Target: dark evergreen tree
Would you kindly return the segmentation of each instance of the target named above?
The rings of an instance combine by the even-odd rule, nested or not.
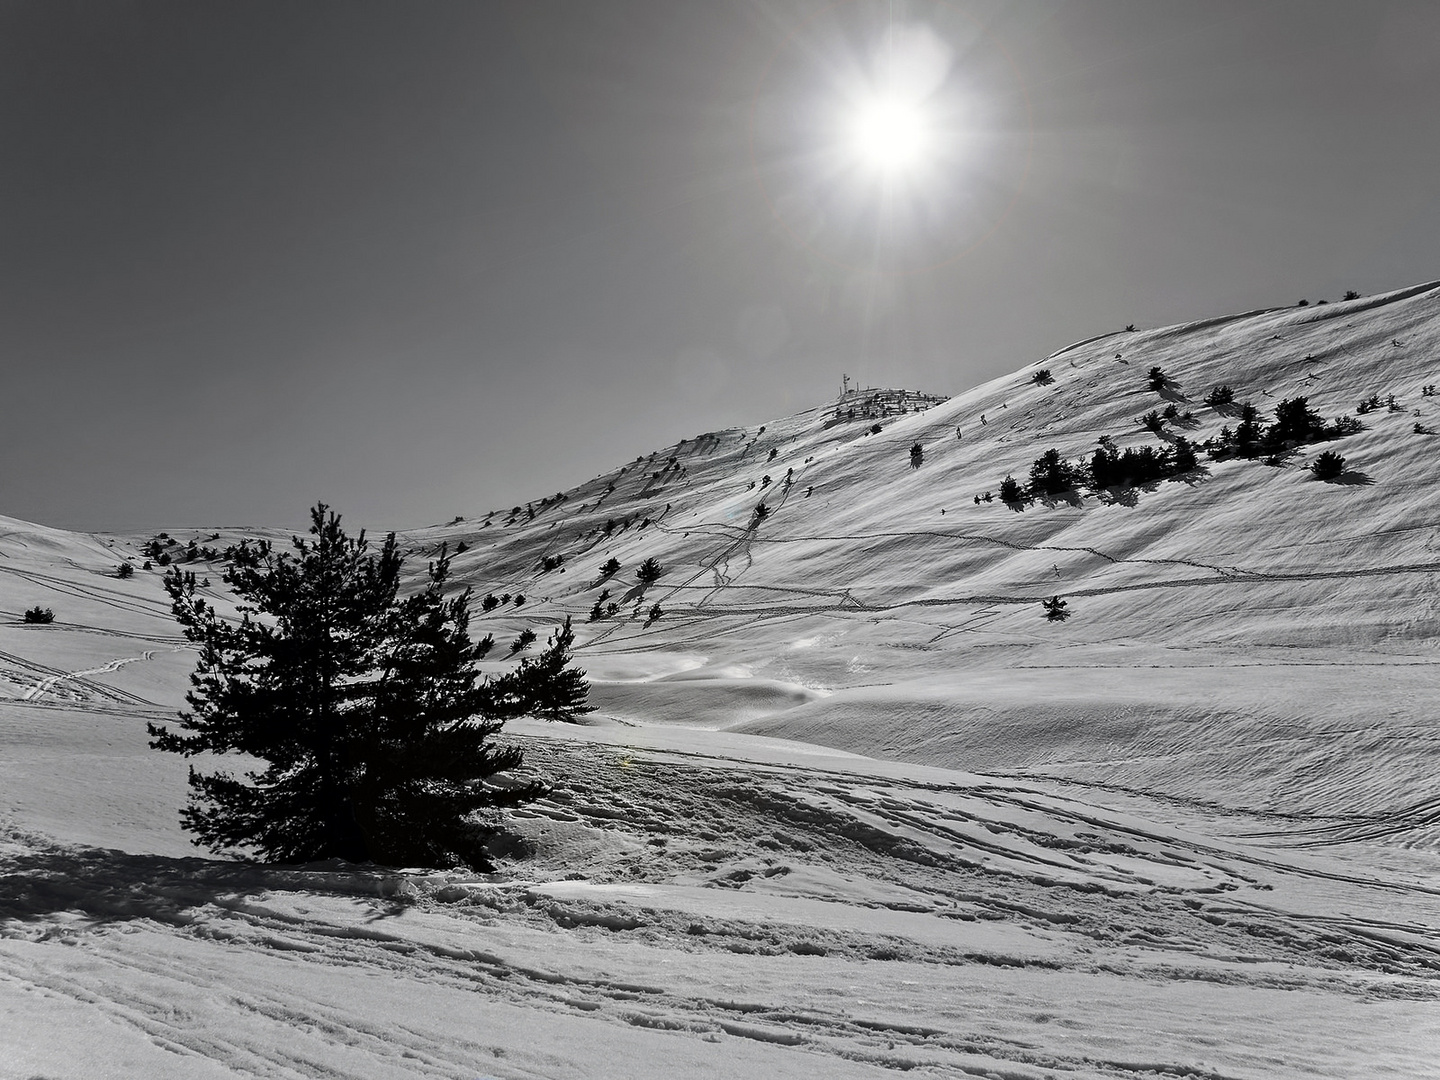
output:
[[[649,556],[637,570],[636,577],[641,583],[646,585],[653,584],[663,573],[663,569],[655,558]]]
[[[1156,434],[1160,434],[1163,430],[1163,422],[1159,412],[1156,410],[1152,410],[1142,418],[1141,424],[1148,430]]]
[[[910,464],[913,469],[918,469],[923,462],[924,458],[924,453],[923,446],[917,442],[910,448]]]
[[[602,579],[612,576],[620,569],[621,565],[617,558],[611,557],[600,567],[600,572]]]
[[[999,496],[1004,503],[1011,504],[1018,504],[1023,502],[1024,494],[1018,482],[1012,476],[1008,476],[1000,483]]]
[[[1234,399],[1233,389],[1227,384],[1219,384],[1213,388],[1204,400],[1206,405],[1215,408],[1232,403]]]
[[[1266,441],[1274,446],[1290,442],[1303,444],[1315,441],[1321,437],[1326,429],[1323,417],[1309,409],[1306,396],[1283,400],[1276,406],[1276,419],[1266,434]]]
[[[1173,469],[1176,474],[1182,474],[1194,470],[1198,464],[1194,446],[1185,437],[1178,437],[1175,442],[1173,449]]]
[[[312,512],[311,539],[294,538],[294,552],[274,552],[266,541],[243,543],[224,578],[241,601],[239,623],[224,620],[196,593],[195,575],[174,570],[165,578],[174,613],[201,654],[178,731],[149,724],[152,748],[186,755],[239,752],[260,760],[263,767],[242,776],[190,772],[191,799],[181,822],[210,849],[248,848],[268,860],[301,861],[332,857],[397,865],[488,865],[483,846],[495,827],[476,815],[536,798],[545,790],[538,782],[496,788],[486,780],[521,763],[519,750],[498,748],[491,740],[505,720],[544,704],[517,672],[482,681],[475,665],[493,643],[493,636],[474,644],[469,637],[470,591],[445,599],[449,558],[443,547],[423,589],[406,599],[397,598],[403,561],[392,534],[376,552],[363,536],[347,537],[337,516],[321,503]]]
[[[116,567],[116,577],[122,579],[127,579],[133,576],[135,568],[130,562],[123,562]]]
[[[1118,455],[1112,445],[1105,445],[1096,449],[1090,463],[1091,486],[1097,491],[1116,486],[1124,481],[1118,467]]]
[[[1147,374],[1147,379],[1148,385],[1151,390],[1160,391],[1165,389],[1169,382],[1168,378],[1161,367],[1157,365],[1150,368]]]
[[[1033,462],[1029,475],[1029,492],[1033,495],[1053,495],[1064,491],[1073,489],[1082,478],[1082,472],[1074,465],[1060,457],[1058,450],[1051,448]]]
[[[492,593],[485,595],[481,603],[482,611],[487,613],[495,609],[500,603],[499,599]]]
[[[1258,411],[1252,403],[1246,401],[1241,407],[1240,422],[1235,431],[1234,438],[1237,452],[1246,457],[1254,457],[1261,437]]]
[[[584,671],[573,666],[572,648],[575,636],[568,617],[565,623],[551,634],[539,656],[524,659],[518,667],[481,688],[486,700],[488,712],[503,719],[532,715],[555,722],[576,722],[582,715],[595,711],[587,702],[588,690]],[[533,631],[526,631],[534,641]]]
[[[36,606],[26,609],[23,615],[23,622],[30,624],[47,624],[53,622],[55,617],[53,609]]]
[[[1045,616],[1048,621],[1065,621],[1069,616],[1067,601],[1056,595],[1042,602],[1042,606],[1045,612]]]
[[[533,629],[527,627],[520,632],[512,643],[510,649],[510,655],[514,655],[529,647],[536,639],[536,635]]]
[[[1324,451],[1312,462],[1310,469],[1317,478],[1323,480],[1335,479],[1343,474],[1345,467],[1345,458],[1333,451]]]

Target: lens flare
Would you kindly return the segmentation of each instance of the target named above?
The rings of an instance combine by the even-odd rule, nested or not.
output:
[[[894,175],[910,171],[925,158],[928,140],[924,114],[919,104],[894,97],[877,97],[860,105],[854,118],[851,133],[851,148],[856,157],[866,166],[883,174]]]

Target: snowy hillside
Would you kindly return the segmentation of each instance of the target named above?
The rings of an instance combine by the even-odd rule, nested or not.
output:
[[[502,873],[487,875],[324,866],[263,868],[198,855],[178,826],[186,763],[147,749],[143,725],[180,707],[193,659],[169,614],[152,537],[83,536],[0,518],[0,1076],[668,1077],[673,1076],[1336,1077],[1433,1075],[1440,1052],[1440,678],[1440,434],[1440,288],[1434,283],[1376,297],[1116,333],[1075,344],[954,399],[870,389],[760,427],[700,434],[542,499],[403,534],[414,573],[445,542],[477,597],[475,629],[501,640],[572,617],[598,712],[586,727],[510,726],[555,795],[510,817]],[[1265,461],[1201,456],[1197,471],[1133,489],[1060,495],[1017,506],[983,498],[1052,447],[1069,461],[1089,457],[1105,435],[1119,448],[1217,438],[1249,400],[1267,417],[1299,395],[1329,421],[1374,396],[1358,432]],[[203,552],[267,530],[169,529],[166,558],[197,542],[194,569],[223,610],[220,564]],[[1345,472],[1323,482],[1306,467],[1324,449],[1344,455]],[[1173,402],[1177,417],[1152,434],[1140,420]],[[1046,621],[1041,600],[1066,599],[1069,620]],[[1233,406],[1203,404],[1219,384],[1234,388]],[[648,557],[664,570],[648,587],[635,574]],[[36,605],[56,614],[48,625],[22,621]]]
[[[1440,398],[1421,391],[1440,380],[1440,283],[1379,296],[1101,336],[933,407],[915,395],[873,394],[826,406],[751,429],[708,433],[619,468],[545,503],[409,534],[416,546],[468,543],[457,567],[482,592],[525,594],[530,618],[575,618],[592,675],[623,680],[596,695],[619,716],[730,726],[905,760],[1012,773],[1042,772],[1254,807],[1318,809],[1339,798],[1355,812],[1393,805],[1396,789],[1420,791],[1433,773],[1428,692],[1440,629],[1440,436],[1414,430],[1440,431]],[[1125,492],[1037,502],[1019,512],[999,501],[973,502],[1052,447],[1068,458],[1088,457],[1107,434],[1120,447],[1218,436],[1248,399],[1269,417],[1281,400],[1302,396],[1328,420],[1374,395],[1398,404],[1359,416],[1365,431],[1299,449],[1280,464],[1205,458],[1196,473]],[[1172,400],[1194,417],[1153,436],[1139,420]],[[1347,459],[1339,482],[1317,481],[1305,466],[1327,448]],[[1046,623],[1039,601],[1056,593],[1068,599],[1070,620]],[[655,586],[639,590],[633,572],[649,556],[667,569]],[[621,607],[616,617],[584,621],[604,588]],[[1210,409],[1202,400],[1220,383],[1234,388],[1235,406]],[[1148,388],[1146,372],[1159,365],[1171,381],[1161,394]],[[612,556],[622,564],[613,581],[599,581],[598,567]],[[564,557],[564,571],[539,572],[543,557]],[[652,657],[636,685],[634,654]],[[912,469],[910,447],[920,444],[924,461]],[[1044,387],[1032,380],[1042,367],[1054,376]],[[646,628],[654,602],[665,614]]]

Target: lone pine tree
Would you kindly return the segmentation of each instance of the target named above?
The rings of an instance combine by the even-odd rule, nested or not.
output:
[[[181,824],[211,850],[250,849],[269,861],[305,861],[331,857],[393,865],[488,867],[485,844],[497,829],[482,813],[532,800],[546,792],[539,782],[494,786],[486,780],[521,764],[521,752],[491,741],[506,720],[533,712],[565,720],[585,711],[582,674],[570,665],[568,624],[543,655],[493,679],[480,679],[475,665],[494,639],[475,644],[469,636],[470,590],[444,598],[450,562],[445,548],[430,566],[425,587],[403,599],[398,594],[403,561],[392,533],[378,551],[341,530],[339,517],[321,503],[312,510],[311,539],[294,538],[295,553],[273,551],[267,541],[241,544],[223,577],[241,601],[239,622],[222,619],[196,592],[195,576],[176,568],[164,579],[175,616],[201,653],[177,732],[162,725],[148,725],[152,748],[184,755],[244,753],[263,766],[245,774],[190,772],[190,799]]]

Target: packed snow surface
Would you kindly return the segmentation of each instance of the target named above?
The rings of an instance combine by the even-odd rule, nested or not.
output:
[[[194,663],[138,537],[78,535],[0,518],[0,1077],[884,1077],[1423,1077],[1440,1075],[1440,761],[1436,652],[1440,631],[1440,435],[1440,285],[1373,297],[1099,336],[950,400],[872,389],[757,428],[702,434],[541,500],[402,534],[414,574],[448,542],[459,580],[476,588],[476,630],[501,640],[573,617],[597,712],[584,727],[519,721],[505,730],[555,794],[506,816],[498,873],[256,864],[199,853],[178,826],[187,763],[147,749],[144,722],[174,716]],[[1109,435],[1118,446],[1217,435],[1239,412],[1201,403],[1222,382],[1263,411],[1302,394],[1328,420],[1377,395],[1360,432],[1263,461],[1202,459],[1195,474],[1134,489],[1059,497],[1013,508],[985,496],[1052,446],[1073,461]],[[177,557],[191,538],[217,548],[273,529],[170,529]],[[1305,467],[1324,448],[1345,456],[1345,473],[1324,483]],[[1182,415],[1155,437],[1138,419],[1172,401]],[[225,610],[219,562],[188,562]],[[1047,622],[1040,601],[1064,597],[1072,618]],[[647,587],[634,572],[650,556],[665,572]],[[21,622],[35,605],[55,610],[53,624]]]

